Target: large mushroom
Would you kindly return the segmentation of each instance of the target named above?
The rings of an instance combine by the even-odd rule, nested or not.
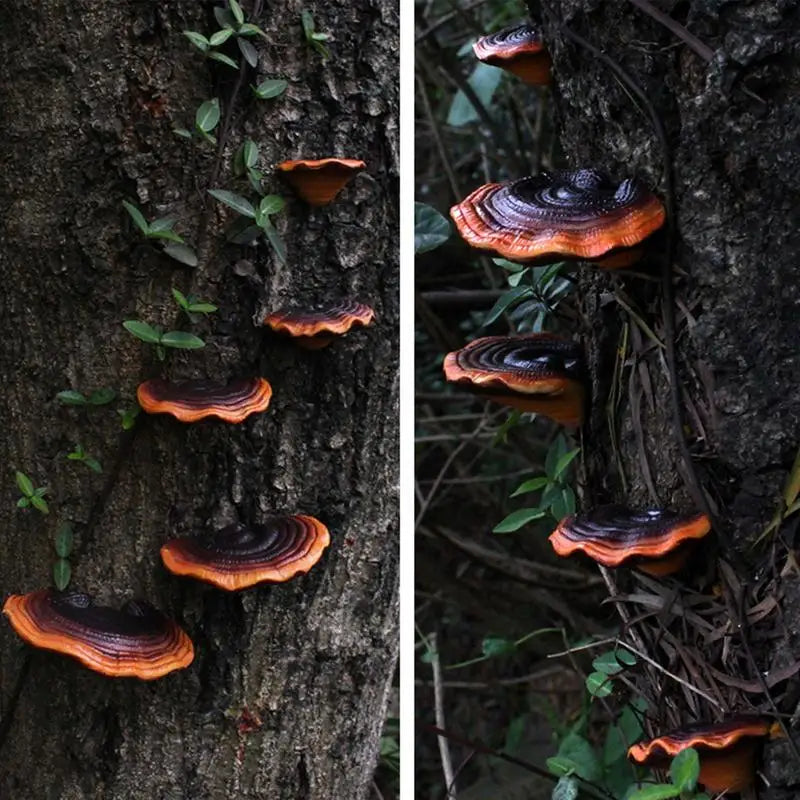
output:
[[[505,183],[492,183],[481,186],[449,211],[461,236],[473,247],[492,251],[512,261],[536,263],[550,263],[562,260],[587,260],[606,268],[619,268],[634,263],[643,254],[643,242],[664,224],[665,212],[662,202],[638,180],[626,179],[617,183],[595,168],[581,170],[548,172]]]
[[[264,324],[277,333],[295,338],[298,344],[308,349],[319,349],[328,345],[337,337],[345,334],[352,329],[370,326],[374,318],[374,312],[371,307],[351,299],[346,299],[337,303],[316,309],[280,309],[269,314],[264,320]]]
[[[321,206],[329,204],[355,175],[367,167],[363,160],[340,158],[325,158],[316,160],[289,160],[279,163],[276,168],[279,173],[292,187],[299,196],[312,206]]]
[[[473,44],[473,50],[479,61],[510,71],[529,85],[548,85],[551,81],[551,58],[543,43],[541,33],[528,24],[524,23],[512,26],[480,38]]]
[[[653,576],[662,576],[674,573],[684,566],[695,542],[708,534],[711,528],[710,518],[702,513],[683,514],[663,509],[633,510],[621,505],[604,505],[582,513],[570,515],[562,519],[549,538],[556,553],[562,557],[582,552],[597,562],[608,567],[630,565]]]
[[[192,577],[228,591],[236,591],[262,583],[275,583],[287,581],[299,574],[308,572],[317,562],[330,542],[329,531],[323,523],[311,516],[297,515],[273,518],[263,525],[231,524],[216,532],[196,537],[183,537],[170,540],[161,549],[161,557],[167,569],[174,574]]]
[[[583,355],[579,344],[550,334],[530,334],[519,336],[493,336],[476,339],[461,349],[447,354],[443,366],[447,380],[464,386],[475,393],[520,410],[544,415],[562,424],[576,426],[582,424],[585,400]]]
[[[142,601],[130,601],[120,610],[95,604],[89,595],[75,592],[57,593],[50,590],[42,590],[23,595],[10,595],[2,609],[19,636],[33,646],[71,656],[90,669],[111,677],[135,677],[146,680],[159,678],[173,671],[187,667],[193,660],[194,652],[191,640],[178,625],[152,606]]]
[[[671,759],[685,749],[694,748],[698,753],[700,764],[699,782],[708,790],[714,792],[740,792],[752,785],[755,775],[755,758],[759,745],[767,738],[773,738],[780,735],[780,725],[764,717],[741,715],[716,723],[704,723],[694,724],[647,741],[633,745],[628,752],[628,758],[638,764],[656,769],[667,769]]]
[[[206,380],[192,380],[174,384],[159,378],[143,382],[137,389],[137,398],[142,409],[149,414],[168,413],[183,422],[195,422],[212,416],[231,423],[240,423],[252,414],[267,411],[272,393],[270,385],[264,378],[235,380],[225,385]]]

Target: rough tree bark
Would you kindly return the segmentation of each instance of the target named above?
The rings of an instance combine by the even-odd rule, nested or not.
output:
[[[235,70],[202,58],[180,34],[183,30],[216,31],[211,2],[56,0],[35,4],[6,0],[0,9],[2,126],[0,161],[2,319],[0,424],[4,469],[0,498],[0,589],[4,595],[49,585],[56,523],[72,519],[76,530],[72,586],[117,606],[132,596],[145,598],[180,620],[196,644],[193,666],[154,683],[105,679],[60,656],[27,650],[4,621],[0,626],[0,798],[356,798],[364,795],[372,774],[397,652],[397,78],[398,4],[392,0],[296,0],[241,3],[269,37],[255,40],[260,62],[240,83],[223,152],[175,137],[172,127],[190,127],[198,104],[219,96],[225,116],[238,82]],[[317,514],[332,530],[332,545],[312,573],[287,584],[230,595],[165,573],[157,551],[167,537],[279,513]],[[288,197],[288,209],[276,219],[288,247],[288,264],[282,267],[267,248],[224,245],[224,230],[233,216],[205,193],[212,185],[235,189],[230,158],[246,136],[258,143],[264,169],[286,158],[338,155],[363,158],[368,168],[331,207],[311,211],[276,182],[270,187]],[[275,391],[270,411],[236,426],[213,422],[187,426],[167,418],[140,418],[132,434],[121,434],[115,407],[133,404],[138,381],[162,372],[172,378],[265,375]],[[376,307],[378,324],[325,350],[310,353],[266,337],[257,323],[264,310],[303,299],[318,300],[354,295]],[[219,312],[191,329],[207,340],[205,350],[171,354],[163,368],[149,348],[122,330],[126,318],[175,327],[179,320],[169,292],[172,285],[218,304]],[[177,215],[178,231],[200,252],[200,266],[192,271],[145,245],[122,208],[122,199],[134,200],[149,217]],[[54,398],[58,390],[113,387],[123,398],[115,406],[85,412],[61,406]],[[14,468],[49,487],[50,516],[15,509]],[[299,15],[302,8],[311,10],[318,30],[332,33],[331,59],[325,63],[304,41]],[[280,99],[258,102],[247,87],[267,77],[287,77],[290,87]],[[101,477],[64,457],[77,441],[106,467]]]
[[[672,152],[677,210],[678,375],[685,407],[684,422],[700,481],[732,544],[741,551],[739,578],[758,582],[780,600],[782,618],[750,631],[762,670],[789,664],[800,652],[800,585],[796,568],[777,576],[796,542],[790,525],[772,547],[749,549],[772,515],[800,439],[800,396],[796,390],[800,355],[797,336],[800,199],[800,108],[796,102],[800,73],[800,3],[769,1],[714,3],[704,1],[655,3],[710,48],[710,61],[630,3],[595,0],[558,0],[528,3],[533,16],[541,21],[555,61],[555,98],[564,151],[572,165],[601,164],[613,174],[642,176],[663,195],[662,149],[645,110],[613,76],[608,67],[563,35],[565,24],[606,53],[643,87],[664,123]],[[639,506],[656,502],[686,508],[693,504],[671,423],[667,377],[659,347],[640,347],[635,369],[651,376],[652,392],[635,376],[625,386],[620,404],[619,460],[615,459],[605,415],[623,314],[607,293],[610,280],[623,287],[661,338],[665,337],[657,284],[582,272],[580,284],[587,325],[582,333],[590,351],[594,406],[587,445],[589,501],[625,500]],[[796,796],[790,787],[800,785],[800,768],[784,743],[771,748],[766,769],[774,787],[769,797]],[[797,679],[775,690],[784,698],[783,712],[796,712]],[[774,582],[764,581],[771,559],[778,565]],[[767,706],[762,696],[754,696],[755,705]]]

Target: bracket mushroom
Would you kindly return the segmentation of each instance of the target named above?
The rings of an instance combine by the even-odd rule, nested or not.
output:
[[[130,601],[120,610],[95,604],[89,595],[75,592],[57,593],[50,590],[41,590],[23,595],[11,595],[4,604],[3,611],[18,635],[35,647],[60,653],[74,658],[90,669],[111,677],[134,677],[146,680],[157,679],[173,671],[187,667],[194,658],[193,645],[187,634],[173,621],[149,604],[142,601]]]
[[[461,349],[447,354],[443,366],[447,381],[465,386],[475,393],[484,395],[493,400],[520,410],[544,415],[562,424],[578,427],[583,421],[585,399],[583,354],[579,344],[550,334],[531,334],[519,336],[493,336],[476,339]]]
[[[477,58],[484,63],[510,71],[526,83],[532,85],[548,85],[551,81],[551,58],[543,43],[541,33],[528,24],[524,23],[506,28],[480,38],[473,44],[473,50]]]
[[[328,527],[313,517],[304,515],[274,517],[263,525],[231,524],[212,534],[198,537],[183,537],[170,540],[160,549],[162,560],[168,570],[174,574],[192,577],[227,591],[236,591],[262,583],[275,583],[287,581],[299,574],[308,572],[317,562],[330,542]]]
[[[144,411],[149,414],[168,413],[183,422],[195,422],[208,417],[215,417],[230,423],[240,423],[252,414],[267,411],[272,393],[270,385],[264,378],[237,379],[225,385],[206,380],[192,380],[179,383],[173,383],[160,379],[154,379],[143,382],[137,389],[138,402]]]
[[[293,188],[298,195],[311,206],[323,206],[331,203],[348,182],[359,172],[365,169],[366,165],[361,159],[325,158],[317,160],[289,160],[279,163],[276,168],[279,173]]]
[[[478,188],[449,211],[459,233],[472,247],[492,251],[512,261],[543,264],[566,260],[592,261],[602,268],[618,268],[628,266],[641,257],[645,240],[663,225],[666,211],[660,200],[637,179],[626,179],[617,184],[597,169],[547,172],[505,183],[490,183]]]
[[[693,543],[707,535],[711,528],[710,518],[703,513],[683,514],[661,509],[636,511],[621,505],[598,506],[584,513],[570,515],[562,519],[548,539],[559,556],[568,556],[580,551],[607,568],[628,565],[654,576],[664,576],[679,571],[688,560]]]
[[[335,337],[343,335],[352,329],[370,326],[374,318],[374,311],[370,306],[348,299],[336,304],[315,310],[298,310],[280,309],[269,314],[264,320],[264,324],[277,333],[295,338],[298,344],[308,349],[320,349],[330,344]]]

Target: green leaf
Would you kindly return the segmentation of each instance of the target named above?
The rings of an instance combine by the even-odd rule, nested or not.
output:
[[[237,32],[239,36],[249,36],[260,35],[266,39],[267,37],[263,30],[253,23],[244,23],[239,28]]]
[[[615,724],[609,727],[605,741],[603,753],[603,762],[608,768],[621,759],[626,763],[628,777],[632,774],[628,765],[626,754],[629,747],[640,739],[643,732],[640,720],[632,706],[629,704],[624,707]]]
[[[17,485],[20,491],[27,497],[31,497],[34,493],[34,487],[32,482],[27,475],[19,471],[16,471],[15,476]]]
[[[431,205],[415,201],[414,210],[414,247],[417,254],[428,252],[438,247],[450,238],[452,231],[451,223]]]
[[[558,479],[580,452],[580,448],[566,453],[559,457],[556,463],[553,479]]]
[[[237,44],[242,55],[247,63],[254,68],[258,66],[258,53],[254,46],[248,41],[242,38],[237,38]]]
[[[259,210],[262,215],[269,216],[278,213],[285,207],[285,201],[281,196],[275,195],[267,195],[261,199],[259,206]]]
[[[579,784],[577,780],[570,776],[562,776],[554,788],[551,795],[551,800],[577,800],[579,793]]]
[[[198,32],[192,31],[182,31],[183,35],[187,37],[192,44],[204,53],[209,49],[210,43],[206,37]]]
[[[255,143],[247,138],[242,146],[242,158],[244,166],[247,168],[255,166],[258,160],[258,149]]]
[[[613,683],[608,676],[600,672],[592,672],[587,677],[585,682],[587,690],[590,695],[597,697],[605,697],[612,693],[613,689]]]
[[[161,346],[182,349],[198,349],[205,346],[204,341],[195,335],[186,332],[178,331],[171,331],[162,335],[160,342]]]
[[[220,62],[234,69],[239,69],[238,63],[231,58],[224,54],[217,51],[210,52],[208,57],[215,60]]]
[[[624,670],[617,660],[615,651],[608,651],[595,658],[592,662],[592,665],[595,670],[606,675],[614,675]]]
[[[528,296],[532,295],[533,291],[529,286],[521,286],[513,288],[506,292],[499,298],[483,320],[482,327],[486,327],[492,323],[503,313],[509,308]]]
[[[102,467],[99,461],[91,457],[87,457],[83,460],[85,464],[96,473],[102,473]]]
[[[147,235],[149,231],[149,226],[141,211],[134,205],[123,199],[122,204],[131,217],[136,225],[144,235]]]
[[[547,759],[547,766],[554,774],[563,775],[573,772],[583,779],[594,782],[598,781],[602,774],[602,767],[590,743],[585,738],[574,732],[570,732],[560,743],[558,753],[554,758]],[[552,768],[557,765],[557,769]]]
[[[237,0],[229,0],[229,4],[230,10],[237,24],[240,25],[244,22],[244,15],[242,10]]]
[[[670,768],[670,776],[672,783],[676,785],[682,792],[693,792],[696,788],[699,777],[700,767],[699,757],[697,751],[692,748],[688,748],[681,751],[672,761]]]
[[[513,273],[516,273],[524,271],[529,268],[524,265],[501,258],[493,258],[492,261],[495,265],[499,266],[504,269]]]
[[[621,648],[616,651],[616,656],[618,661],[626,666],[632,666],[636,665],[637,661],[637,657],[633,653],[625,649]]]
[[[482,652],[484,656],[491,657],[509,654],[516,651],[516,646],[513,641],[498,637],[485,637],[482,643]]]
[[[72,550],[74,539],[73,531],[70,523],[65,521],[61,523],[54,538],[54,545],[57,555],[61,558],[68,558]]]
[[[108,388],[102,388],[93,391],[89,396],[88,401],[91,405],[96,406],[106,405],[116,398],[116,394],[115,390]]]
[[[137,406],[129,409],[118,409],[118,413],[121,417],[121,423],[123,430],[129,430],[133,428],[136,419],[141,409]]]
[[[48,505],[44,499],[40,496],[35,495],[30,498],[31,505],[42,513],[45,514],[49,514],[49,509]]]
[[[475,68],[468,82],[483,106],[489,107],[503,74],[501,69],[484,64],[480,62]],[[478,120],[478,115],[469,99],[462,91],[458,90],[454,97],[448,113],[447,124],[456,128]]]
[[[229,9],[222,7],[214,7],[213,13],[218,24],[222,27],[227,27],[234,28],[236,25],[236,21]]]
[[[188,306],[189,304],[187,299],[180,291],[175,288],[172,288],[171,291],[174,298],[179,307],[185,310],[188,310]]]
[[[262,226],[265,235],[273,249],[280,264],[286,264],[286,249],[282,238],[279,233],[267,218]]]
[[[627,800],[666,800],[680,796],[680,790],[675,786],[671,784],[655,784],[640,788],[627,796]]]
[[[150,239],[156,239],[165,240],[176,243],[181,244],[184,242],[183,238],[173,231],[169,230],[165,230],[153,231],[152,228],[146,236]]]
[[[193,250],[185,244],[169,243],[163,247],[163,252],[171,258],[190,267],[195,267],[199,264],[197,256]]]
[[[549,481],[546,476],[540,476],[528,480],[519,485],[509,497],[514,497],[541,489],[547,485]]]
[[[493,532],[498,533],[506,533],[513,532],[519,529],[529,522],[539,519],[545,516],[545,511],[539,508],[524,508],[513,512],[503,519],[498,525],[493,528]]]
[[[17,501],[16,505],[20,508],[26,508],[30,506],[30,499],[27,497],[20,497]]]
[[[176,222],[176,218],[165,217],[154,220],[149,226],[150,233],[157,231],[171,230]]]
[[[545,473],[554,480],[556,467],[558,462],[563,455],[567,453],[567,443],[563,433],[559,433],[556,438],[550,446],[546,455],[545,462]]]
[[[210,37],[209,42],[212,47],[217,47],[224,43],[233,35],[234,31],[230,28],[225,28],[216,32]]]
[[[226,190],[218,189],[207,190],[214,198],[233,209],[244,216],[251,218],[255,218],[255,210],[252,204],[245,198],[235,193]]]
[[[67,454],[67,458],[70,460],[83,460],[84,456],[83,452],[79,449],[76,449],[76,451]]]
[[[69,584],[71,577],[71,568],[69,562],[62,558],[55,561],[53,565],[53,577],[55,586],[59,591],[63,591]]]
[[[247,168],[247,174],[248,180],[253,189],[260,194],[262,186],[261,185],[263,177],[263,173],[259,170],[251,168]]]
[[[561,486],[554,484],[557,490],[550,501],[550,511],[552,516],[555,520],[560,522],[562,519],[575,511],[575,499],[574,492],[570,486]]]
[[[81,406],[86,405],[87,400],[83,394],[77,391],[71,390],[65,390],[58,393],[56,397],[58,400],[67,405]]]
[[[188,130],[184,128],[174,128],[173,133],[183,138],[188,139],[192,139],[192,133]]]
[[[288,82],[283,79],[267,79],[255,87],[251,87],[255,95],[260,99],[270,99],[278,96],[284,92],[288,86]]]
[[[122,326],[130,333],[145,342],[153,344],[157,344],[161,338],[161,334],[154,328],[145,322],[139,321],[125,321]]]
[[[301,10],[301,22],[306,39],[310,40],[315,28],[313,16],[309,10]]]
[[[218,310],[218,307],[212,304],[208,303],[193,303],[188,306],[186,310],[192,313],[198,313],[207,314],[212,313]]]
[[[213,130],[218,124],[220,117],[220,107],[218,98],[213,98],[202,103],[197,109],[195,117],[195,123],[198,129],[207,133]]]

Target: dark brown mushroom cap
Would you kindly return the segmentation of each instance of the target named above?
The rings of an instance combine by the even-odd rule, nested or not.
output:
[[[524,23],[508,27],[500,31],[482,37],[474,43],[473,48],[476,57],[482,62],[509,70],[526,82],[533,85],[545,85],[550,83],[551,60],[542,40],[541,33],[528,24]]]
[[[208,417],[216,417],[230,423],[240,423],[250,415],[264,411],[268,408],[272,393],[270,385],[264,378],[237,379],[225,385],[206,380],[192,380],[179,383],[173,383],[160,379],[154,379],[143,382],[137,389],[137,398],[142,409],[149,414],[167,413],[184,422],[195,422]]]
[[[364,161],[355,159],[326,158],[317,160],[289,160],[279,163],[276,169],[303,199],[311,205],[320,206],[330,203],[353,177],[367,166]]]
[[[129,601],[121,610],[95,605],[89,595],[74,592],[56,593],[49,590],[42,590],[23,595],[10,595],[2,610],[19,636],[33,646],[71,656],[90,669],[112,677],[135,677],[147,680],[159,678],[175,670],[185,668],[192,662],[194,654],[191,640],[178,625],[152,606],[142,601]]]
[[[697,723],[632,746],[628,752],[628,758],[636,763],[658,769],[668,767],[670,760],[683,750],[691,747],[697,750],[700,761],[700,781],[706,788],[716,792],[729,791],[739,792],[751,784],[755,775],[754,760],[756,748],[762,740],[780,735],[780,725],[767,718],[750,715],[739,715],[717,723]]]
[[[304,515],[274,517],[263,525],[232,524],[212,534],[172,539],[161,548],[162,559],[167,569],[175,574],[193,577],[228,591],[235,591],[265,582],[274,583],[287,581],[299,574],[308,572],[319,559],[330,542],[329,532],[325,525],[313,517]]]
[[[641,253],[637,247],[664,223],[665,217],[664,205],[639,181],[629,178],[617,184],[595,168],[541,174],[502,184],[487,184],[474,191],[450,212],[461,236],[473,247],[490,250],[513,261],[544,263],[566,259],[601,260],[608,266],[624,266]]]
[[[280,309],[269,314],[264,320],[264,324],[276,332],[293,337],[300,337],[305,340],[318,339],[321,344],[327,344],[332,337],[342,335],[354,328],[370,326],[374,318],[374,310],[370,307],[351,299],[346,299],[334,304],[320,309]]]
[[[530,334],[522,336],[493,336],[476,339],[461,349],[447,354],[443,366],[448,381],[467,386],[470,390],[521,410],[543,414],[565,424],[576,425],[582,421],[584,398],[584,362],[581,347],[577,343],[548,334]]]
[[[550,537],[550,542],[558,555],[569,556],[579,550],[604,566],[615,567],[630,562],[644,571],[659,575],[670,574],[682,566],[682,559],[677,561],[665,558],[689,542],[705,537],[711,529],[710,519],[703,513],[683,514],[663,509],[633,510],[621,505],[604,505],[585,512],[564,517]],[[645,560],[655,562],[648,565]]]

